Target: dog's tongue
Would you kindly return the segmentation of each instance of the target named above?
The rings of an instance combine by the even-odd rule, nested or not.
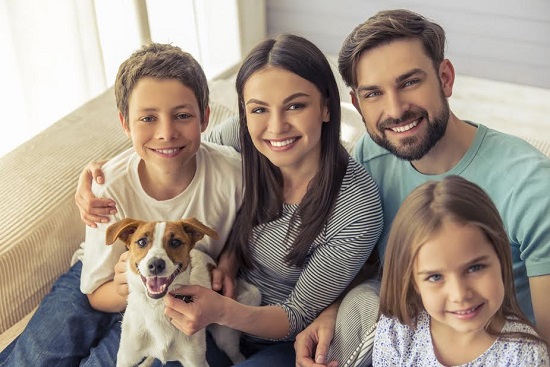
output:
[[[146,282],[149,292],[154,294],[157,293],[163,293],[166,288],[168,281],[169,277],[149,277],[151,278],[147,278],[147,282]]]

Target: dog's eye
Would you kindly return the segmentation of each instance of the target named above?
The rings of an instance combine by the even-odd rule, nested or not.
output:
[[[178,239],[172,239],[170,243],[170,246],[174,248],[178,247],[182,245],[182,241],[181,241]]]
[[[141,238],[136,241],[136,242],[138,246],[142,248],[147,246],[147,239],[145,238]]]

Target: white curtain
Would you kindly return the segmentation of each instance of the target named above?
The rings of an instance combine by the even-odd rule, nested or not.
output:
[[[250,45],[265,37],[265,0],[47,0],[0,0],[0,45],[4,54],[0,58],[0,156],[2,156],[112,85],[119,65],[131,52],[150,40],[178,45],[200,60],[209,78],[237,63]],[[254,13],[243,18],[243,7],[255,9]],[[245,27],[248,34],[244,37],[242,31]]]

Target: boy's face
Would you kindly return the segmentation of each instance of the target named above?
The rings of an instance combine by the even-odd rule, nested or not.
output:
[[[195,166],[194,156],[200,145],[202,132],[206,129],[208,122],[209,110],[205,110],[203,122],[201,119],[201,112],[193,91],[176,79],[158,79],[146,77],[138,81],[129,99],[128,120],[126,122],[121,113],[120,118],[126,133],[131,139],[135,150],[145,163],[145,167],[149,173],[155,172],[157,174],[168,173],[191,172],[194,176]]]
[[[450,114],[447,98],[451,95],[454,78],[454,70],[449,60],[444,60],[439,66],[439,70],[435,69],[431,60],[426,54],[419,40],[399,39],[364,52],[358,60],[356,73],[358,87],[352,94],[352,102],[363,117],[368,133],[375,142],[400,158],[411,161],[420,159],[435,145],[444,134]]]

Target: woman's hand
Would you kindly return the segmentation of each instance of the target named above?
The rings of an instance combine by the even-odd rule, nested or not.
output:
[[[330,367],[335,367],[339,365],[336,361],[326,362],[330,344],[333,338],[336,322],[336,318],[339,305],[338,302],[328,307],[305,329],[297,335],[294,346],[296,354],[296,367],[319,367],[323,366]]]
[[[98,198],[95,197],[91,190],[92,180],[94,180],[99,184],[104,184],[104,177],[101,168],[106,161],[101,161],[99,162],[90,162],[84,169],[79,177],[77,188],[75,195],[75,200],[76,204],[79,209],[81,218],[84,223],[89,226],[95,228],[97,227],[97,223],[108,223],[109,219],[108,215],[117,213],[116,204],[112,199]]]
[[[122,297],[127,298],[129,293],[128,285],[127,280],[127,263],[129,254],[128,250],[120,256],[118,263],[114,266],[115,274],[114,279],[113,279],[116,292]]]
[[[176,298],[170,293],[164,297],[165,308],[164,313],[178,329],[187,335],[193,335],[198,331],[213,323],[223,324],[223,319],[225,303],[229,299],[210,289],[200,286],[192,285],[190,286],[184,286],[173,292],[173,294],[181,294],[192,297],[192,301],[188,303],[180,299]]]

